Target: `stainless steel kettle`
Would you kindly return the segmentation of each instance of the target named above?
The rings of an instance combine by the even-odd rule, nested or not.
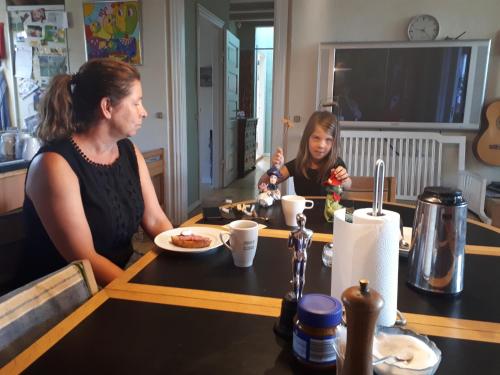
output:
[[[426,187],[423,192],[418,198],[414,219],[411,245],[408,260],[408,283],[416,288],[435,293],[448,294],[459,294],[463,289],[464,259],[464,251],[466,236],[467,203],[464,199],[460,190],[444,187]]]

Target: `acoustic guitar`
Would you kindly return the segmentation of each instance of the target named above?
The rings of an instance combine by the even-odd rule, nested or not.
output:
[[[474,153],[477,158],[487,164],[495,166],[500,166],[500,101],[496,101],[488,105],[486,112],[486,116],[488,123],[488,127],[475,138],[473,145]]]

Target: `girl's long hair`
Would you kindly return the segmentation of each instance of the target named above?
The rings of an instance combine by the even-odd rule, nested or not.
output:
[[[140,75],[136,68],[124,62],[108,59],[93,59],[83,65],[75,75],[62,74],[55,76],[52,80],[40,103],[39,112],[40,121],[37,131],[38,138],[46,143],[69,137],[74,133],[83,132],[92,126],[100,118],[100,105],[102,98],[109,98],[112,105],[116,105],[120,100],[129,95],[132,84],[140,79]]]
[[[317,182],[321,182],[327,179],[334,164],[338,157],[340,148],[340,127],[338,123],[337,118],[334,114],[328,111],[315,111],[310,117],[304,130],[301,140],[295,163],[296,170],[307,178],[309,178],[307,170],[310,166],[312,158],[308,148],[309,139],[317,127],[321,128],[324,132],[333,137],[332,149],[329,154],[322,159],[318,171],[317,178]]]

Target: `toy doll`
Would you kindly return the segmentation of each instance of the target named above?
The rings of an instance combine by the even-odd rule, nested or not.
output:
[[[267,186],[268,192],[270,196],[272,196],[275,201],[281,199],[281,193],[279,189],[278,188],[278,180],[282,177],[280,171],[278,167],[274,165],[267,172],[267,173],[269,177],[269,182]]]

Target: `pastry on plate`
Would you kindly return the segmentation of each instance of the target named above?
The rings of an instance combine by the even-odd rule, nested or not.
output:
[[[201,248],[210,246],[212,240],[208,237],[192,234],[185,234],[181,233],[180,235],[176,235],[171,237],[171,242],[176,246],[186,248]]]

